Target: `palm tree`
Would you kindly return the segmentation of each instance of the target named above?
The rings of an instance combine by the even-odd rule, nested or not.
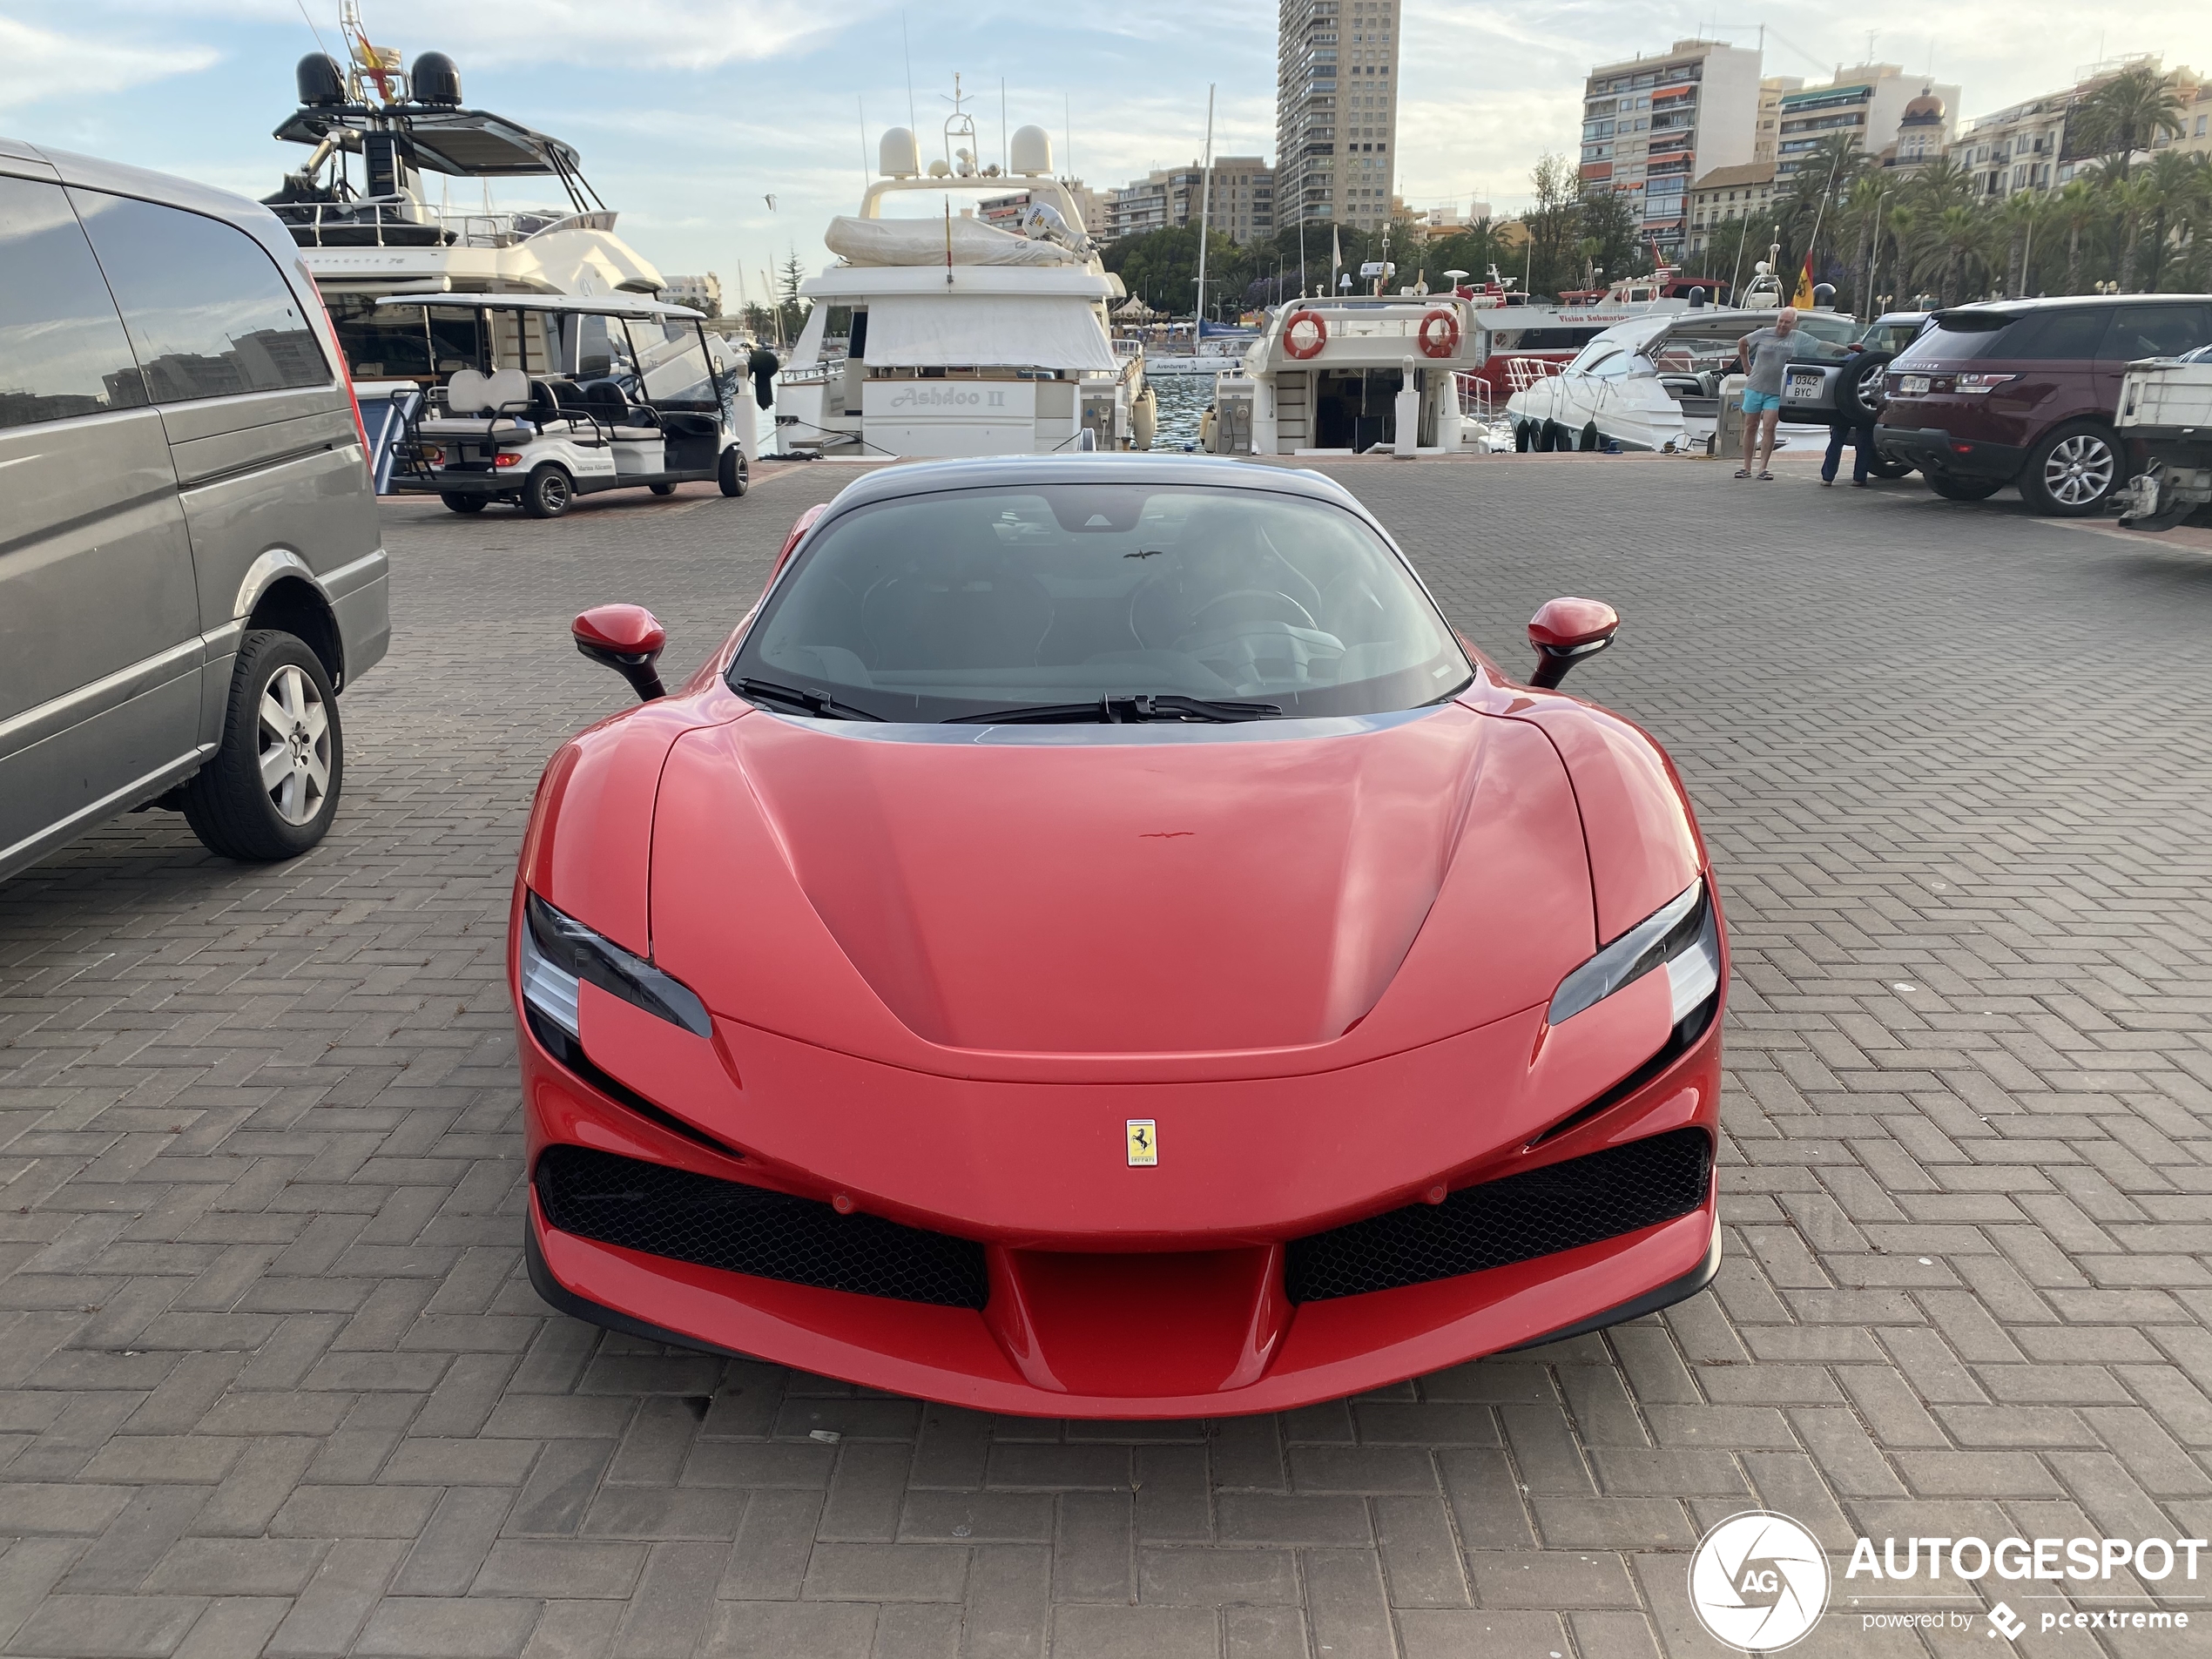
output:
[[[2006,249],[2005,287],[2007,296],[2017,297],[2025,295],[2030,285],[2028,265],[2032,256],[2033,239],[2042,205],[2036,192],[2024,189],[2013,194],[1996,211],[1997,226]]]
[[[2148,148],[2161,132],[2175,138],[2182,134],[2183,102],[2176,77],[2144,64],[2114,75],[2084,97],[2069,112],[2068,125],[2078,152],[2098,154],[2116,163],[2119,179],[2127,180],[2134,152]]]
[[[1885,218],[1885,223],[1895,262],[1892,277],[1896,291],[1909,300],[1916,273],[1911,253],[1916,243],[1920,213],[1911,203],[1900,203],[1890,207]]]
[[[2198,197],[2212,177],[2207,157],[2166,150],[2156,154],[2140,181],[2147,185],[2150,232],[2148,240],[2149,267],[2145,275],[2144,288],[2155,292],[2161,288],[2169,254],[2169,240],[2177,234],[2186,235]]]
[[[1938,294],[1944,304],[1956,303],[1964,297],[1965,274],[1981,254],[1986,233],[1986,224],[1973,208],[1963,205],[1946,207],[1931,220],[1923,222],[1920,243],[1932,266],[1941,272]]]
[[[1865,309],[1870,319],[1872,315],[1875,273],[1885,215],[1891,199],[1882,177],[1871,171],[1863,171],[1853,181],[1836,215],[1838,237],[1847,237],[1857,252],[1852,263],[1855,308]]]
[[[2076,178],[2061,187],[2051,199],[2050,215],[2054,227],[2067,233],[2067,254],[2064,290],[2070,294],[2080,293],[2080,240],[2083,232],[2094,226],[2103,215],[2105,206],[2088,178]]]

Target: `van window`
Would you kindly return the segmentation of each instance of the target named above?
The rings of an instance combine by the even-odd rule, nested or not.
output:
[[[68,419],[146,403],[144,385],[122,326],[92,253],[64,191],[57,185],[0,176],[0,428]]]
[[[2127,361],[2152,357],[2178,356],[2212,341],[2212,326],[2208,325],[2208,309],[2202,305],[2170,304],[2122,306],[2115,311],[2111,331],[2099,355]]]
[[[245,232],[212,218],[154,203],[84,190],[71,192],[113,292],[155,402],[179,401],[330,384],[332,374],[299,300],[267,253]]]
[[[2112,314],[2105,307],[2086,307],[2057,309],[2027,318],[2001,347],[1990,355],[2033,361],[2087,361],[2096,356]]]

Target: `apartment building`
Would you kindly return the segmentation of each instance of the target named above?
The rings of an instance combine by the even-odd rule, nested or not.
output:
[[[2050,191],[2069,182],[2078,166],[2094,159],[2068,144],[2069,118],[2075,105],[2107,79],[2130,68],[2159,69],[2161,59],[2147,52],[2116,58],[2077,71],[2074,84],[1975,119],[1947,146],[1950,158],[1970,171],[1977,195],[2002,199],[2025,190]],[[2212,84],[2185,66],[2175,71],[2185,104],[2180,138],[2159,134],[2151,147],[2212,151]]]
[[[1899,65],[1873,63],[1839,71],[1828,82],[1795,86],[1779,96],[1775,161],[1778,179],[1786,184],[1823,142],[1838,134],[1849,134],[1868,155],[1893,161],[1909,108],[1918,101],[1933,98],[1943,131],[1938,145],[1949,142],[1949,111],[1957,108],[1961,89],[1906,75]],[[1916,122],[1915,132],[1927,124]],[[1916,113],[1927,114],[1924,105]]]
[[[1762,90],[1759,52],[1693,38],[1676,42],[1668,52],[1599,66],[1586,79],[1581,174],[1585,192],[1611,190],[1629,198],[1642,232],[1663,253],[1682,250],[1688,227],[1688,194],[1692,179],[1715,169],[1753,162]]]
[[[1111,239],[1107,227],[1108,217],[1097,194],[1080,179],[1062,179],[1061,184],[1076,207],[1084,232],[1097,240]],[[982,199],[976,210],[981,220],[1004,229],[1017,229],[1022,214],[1032,198],[1024,191]]]
[[[1181,227],[1198,223],[1206,171],[1196,161],[1184,168],[1154,171],[1146,178],[1110,192],[1105,209],[1105,239],[1112,239],[1166,227]],[[1209,226],[1240,243],[1269,239],[1275,233],[1275,172],[1259,157],[1223,157],[1213,165]]]
[[[1712,232],[1726,221],[1746,218],[1757,223],[1771,223],[1775,201],[1787,188],[1778,184],[1776,165],[1770,161],[1715,169],[1697,179],[1689,197],[1689,222],[1686,246],[1692,256],[1703,253],[1710,242]]]
[[[671,275],[664,278],[664,286],[658,297],[667,302],[688,307],[711,319],[722,315],[722,284],[718,273],[708,272],[701,274]]]
[[[1752,162],[1771,164],[1776,160],[1781,98],[1785,93],[1795,91],[1804,84],[1801,78],[1768,77],[1759,82],[1759,99]]]
[[[1398,70],[1401,41],[1401,0],[1279,0],[1278,36],[1277,224],[1334,220],[1366,230],[1388,222],[1393,193]]]

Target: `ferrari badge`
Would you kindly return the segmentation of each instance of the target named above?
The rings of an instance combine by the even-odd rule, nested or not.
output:
[[[1155,1120],[1127,1120],[1127,1161],[1130,1167],[1151,1167],[1157,1165],[1158,1159]]]

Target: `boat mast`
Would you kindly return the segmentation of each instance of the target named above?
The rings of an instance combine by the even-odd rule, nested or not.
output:
[[[1197,314],[1194,321],[1194,352],[1198,349],[1203,334],[1206,258],[1211,188],[1211,148],[1214,113],[1215,87],[1210,83],[1204,155],[1202,171],[1200,233],[1197,279]]]

